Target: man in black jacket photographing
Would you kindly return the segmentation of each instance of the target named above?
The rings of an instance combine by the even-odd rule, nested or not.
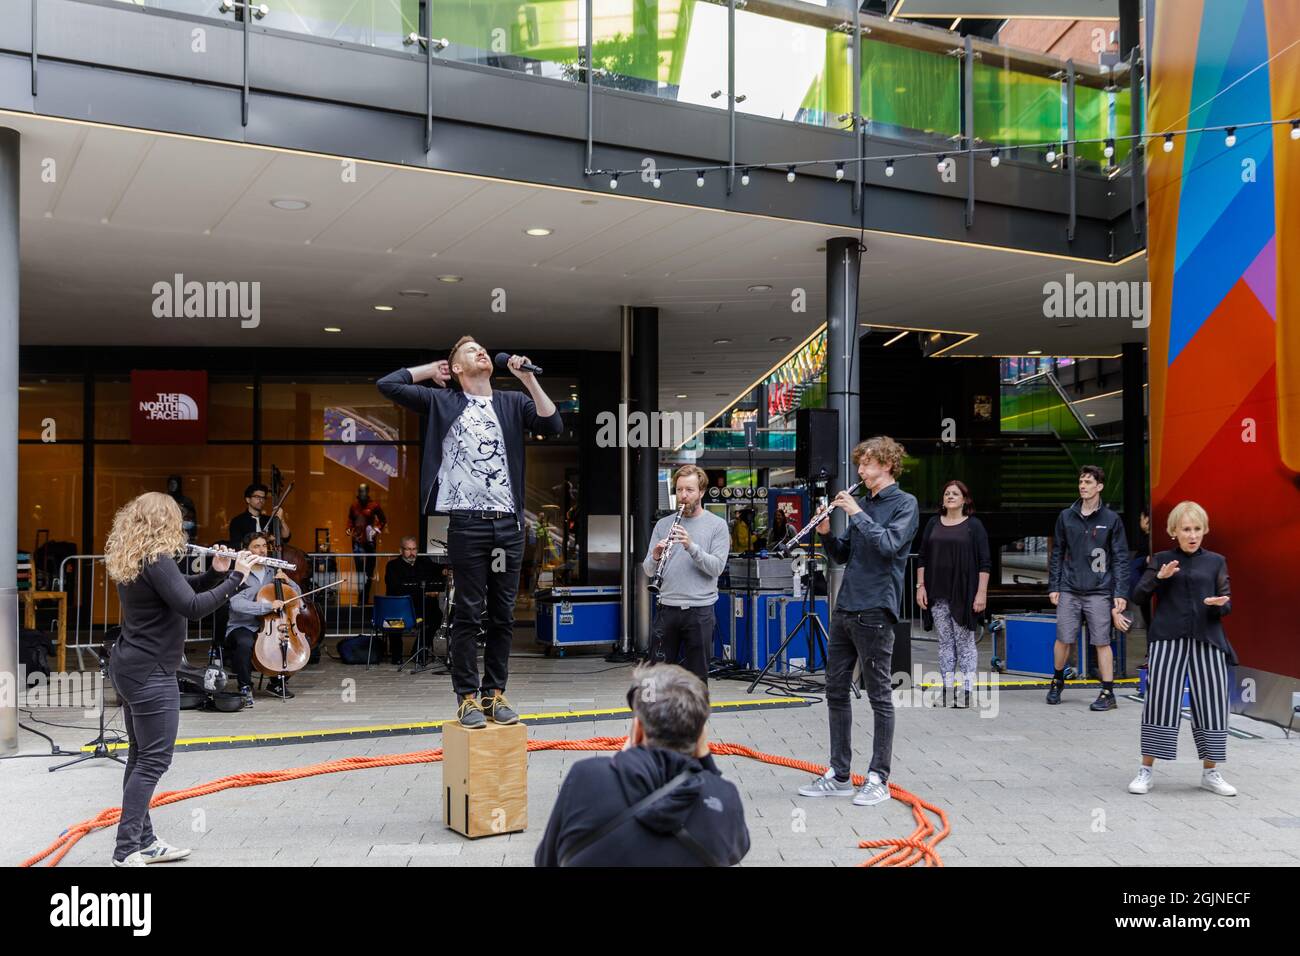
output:
[[[575,763],[563,784],[535,857],[536,866],[730,866],[740,861],[751,846],[737,787],[722,778],[706,745],[705,730],[710,710],[707,688],[699,678],[677,665],[659,664],[636,667],[627,699],[634,715],[626,747],[612,758],[596,757]]]

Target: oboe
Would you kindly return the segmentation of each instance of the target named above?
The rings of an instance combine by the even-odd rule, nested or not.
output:
[[[800,530],[781,545],[780,552],[786,554],[810,531],[828,517],[834,510],[834,504],[829,504],[817,512],[815,516]],[[850,496],[861,487],[862,482],[860,481],[848,489]]]
[[[669,529],[667,536],[667,541],[648,587],[649,591],[656,594],[660,591],[663,581],[664,572],[668,562],[673,542],[673,532],[681,523],[685,508],[683,503]]]
[[[296,564],[271,557],[264,557],[253,555],[252,560],[254,564],[259,564],[272,568],[288,570],[296,570]],[[192,544],[188,544],[187,549],[190,553],[207,555],[211,556],[224,555],[233,559],[238,552],[232,550],[220,551],[216,549]]]

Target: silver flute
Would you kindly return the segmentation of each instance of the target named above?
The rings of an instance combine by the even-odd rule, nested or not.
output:
[[[819,510],[813,518],[801,529],[780,546],[779,551],[784,554],[788,552],[816,526],[826,519],[833,512],[835,505],[832,503]],[[853,495],[863,484],[860,480],[848,489],[848,494]]]
[[[648,591],[656,594],[660,592],[666,567],[669,559],[671,550],[674,542],[672,536],[675,529],[681,524],[685,508],[683,503],[667,533],[667,542],[662,552],[654,573],[648,585]]]
[[[252,559],[254,564],[259,564],[272,568],[288,570],[296,570],[296,564],[275,558],[258,556],[254,555]],[[187,551],[194,554],[202,554],[212,556],[223,555],[229,557],[233,560],[238,551],[231,550],[219,551],[218,549],[191,544],[187,544]]]

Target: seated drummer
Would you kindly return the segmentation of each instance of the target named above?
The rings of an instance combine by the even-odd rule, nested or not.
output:
[[[427,592],[446,590],[445,568],[433,562],[428,556],[418,556],[418,542],[415,536],[402,537],[400,558],[387,561],[384,574],[386,594],[390,596],[410,595],[415,613],[426,618],[426,633],[436,633],[442,622],[441,608],[436,600],[424,601]],[[398,633],[389,635],[389,653],[393,663],[401,663],[402,635]]]
[[[281,601],[263,602],[257,600],[258,591],[276,577],[278,570],[258,564],[244,579],[239,589],[230,601],[230,612],[226,633],[227,643],[235,668],[244,709],[253,707],[252,682],[253,648],[264,615],[280,610]],[[268,555],[269,540],[266,533],[253,531],[246,534],[242,540],[242,548],[263,557]],[[267,686],[268,693],[287,698],[295,696],[283,686],[284,678],[273,676]],[[280,570],[279,575],[287,591],[299,595],[301,589]]]

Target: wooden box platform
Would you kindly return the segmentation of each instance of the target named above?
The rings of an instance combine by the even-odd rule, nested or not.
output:
[[[521,723],[505,726],[489,722],[483,729],[467,730],[454,720],[443,726],[443,818],[446,826],[471,838],[523,831],[527,826],[527,727]]]

